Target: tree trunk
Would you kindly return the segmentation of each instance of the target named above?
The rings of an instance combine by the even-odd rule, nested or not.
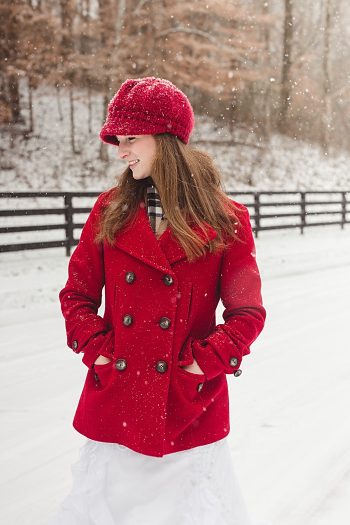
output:
[[[115,34],[115,47],[118,54],[118,48],[121,42],[122,31],[125,18],[126,8],[126,0],[119,0],[118,3],[118,13],[116,21]]]
[[[264,114],[262,118],[262,133],[265,139],[269,139],[271,135],[272,124],[271,123],[271,96],[272,98],[270,83],[270,77],[265,82],[265,87],[264,92],[262,96],[263,102],[263,108]],[[264,61],[266,68],[269,68],[270,46],[270,29],[266,24],[263,28],[263,37],[265,45],[266,57]],[[269,14],[269,3],[265,1],[262,5],[263,15],[268,16]]]
[[[99,157],[101,161],[108,162],[109,159],[108,154],[107,145],[101,141],[100,142]],[[109,100],[106,94],[103,97],[103,111],[102,122],[104,122],[107,114],[107,112]]]
[[[293,25],[294,21],[293,12],[293,0],[285,0],[284,4],[285,6],[284,21],[283,44],[282,76],[281,80],[280,101],[280,108],[278,120],[278,128],[281,133],[285,133],[288,129],[288,122],[287,124],[288,113],[291,103],[291,78],[290,73],[292,62],[291,53],[292,55],[293,37],[294,29]]]
[[[88,82],[87,92],[88,110],[88,131],[90,135],[92,132],[92,106],[91,89],[90,82]]]
[[[57,105],[59,116],[60,121],[63,121],[63,113],[61,103],[60,94],[60,90],[59,85],[56,85],[56,93]]]
[[[75,122],[74,109],[73,90],[73,86],[69,85],[69,92],[70,112],[70,124],[71,144],[72,152],[75,154],[80,153],[76,150],[75,139]]]
[[[324,154],[328,155],[330,148],[330,132],[332,124],[331,84],[330,55],[330,43],[331,21],[331,0],[325,0],[324,9],[324,36],[323,53],[322,70],[323,74],[322,91],[322,103],[323,111],[321,111],[321,117],[322,121],[321,130],[321,142]]]
[[[28,78],[28,95],[29,115],[29,124],[28,133],[33,133],[34,129],[34,125],[33,106],[33,90],[31,80],[29,76]]]
[[[12,112],[12,124],[23,124],[24,120],[20,112],[20,98],[19,85],[18,76],[15,74],[8,76],[8,85],[9,101]]]

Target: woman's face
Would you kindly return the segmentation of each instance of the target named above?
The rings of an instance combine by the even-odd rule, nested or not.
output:
[[[139,180],[147,177],[151,175],[151,170],[152,164],[156,151],[156,141],[153,135],[129,135],[125,136],[117,136],[117,140],[119,141],[118,152],[119,158],[127,161],[130,169],[132,170],[133,178]]]

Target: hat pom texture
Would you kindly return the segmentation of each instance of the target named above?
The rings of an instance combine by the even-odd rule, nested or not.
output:
[[[109,102],[106,120],[100,132],[100,138],[104,143],[119,145],[116,135],[151,135],[163,133],[169,133],[175,135],[187,145],[194,125],[194,113],[191,105],[186,95],[168,80],[154,77],[146,77],[137,79],[127,79]]]

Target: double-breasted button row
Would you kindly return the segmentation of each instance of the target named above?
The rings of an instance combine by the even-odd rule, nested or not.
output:
[[[132,284],[135,281],[136,277],[135,273],[131,271],[128,271],[125,275],[125,279],[128,284]],[[172,285],[174,281],[173,280],[172,276],[168,274],[165,274],[162,279],[164,284],[168,286]]]
[[[168,329],[171,324],[171,320],[166,317],[161,317],[159,321],[159,326],[163,329]],[[125,279],[127,283],[131,284],[135,281],[136,277],[135,273],[129,270],[125,275]],[[131,314],[127,314],[123,316],[123,321],[122,321],[124,326],[130,326],[133,322],[133,318]],[[165,274],[163,277],[164,284],[168,286],[173,284],[174,281],[171,275]]]
[[[171,320],[170,319],[166,317],[162,317],[159,322],[160,327],[164,329],[168,329],[169,328],[171,324]],[[130,314],[126,314],[123,318],[123,325],[128,326],[130,326],[133,322],[133,318]]]
[[[126,359],[122,358],[120,358],[116,360],[115,365],[114,365],[116,369],[120,371],[124,371],[127,367],[127,363]],[[168,365],[166,361],[160,360],[156,363],[156,370],[160,373],[164,373],[168,370]]]
[[[156,364],[156,370],[160,373],[164,373],[168,370],[168,365],[164,360],[159,360]],[[160,328],[167,329],[171,326],[171,320],[166,317],[162,317],[159,321]],[[128,284],[132,284],[136,278],[135,272],[130,271],[125,274],[125,279]],[[116,368],[121,371],[126,369],[127,364],[125,359],[118,359],[115,364]],[[126,314],[123,318],[123,323],[126,327],[133,323],[133,318],[130,314]],[[174,281],[171,275],[165,274],[163,278],[163,283],[168,286],[172,285]]]

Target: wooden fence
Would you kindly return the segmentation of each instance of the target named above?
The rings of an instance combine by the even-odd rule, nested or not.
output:
[[[0,231],[3,242],[0,243],[0,252],[8,252],[58,247],[65,247],[67,256],[71,255],[71,248],[78,244],[78,239],[74,235],[74,231],[82,228],[94,201],[100,192],[1,192],[0,197],[1,206],[0,213],[1,220]],[[350,190],[348,191],[288,191],[226,192],[230,197],[246,205],[249,209],[253,230],[256,238],[261,231],[291,228],[298,228],[302,234],[305,228],[317,226],[340,225],[343,229],[345,224],[350,223]],[[49,236],[49,240],[41,238],[38,242],[30,239],[26,242],[22,242],[23,235],[33,231],[37,237],[38,232],[48,232],[54,230],[60,232],[62,239],[52,240],[52,233],[41,234],[43,238]],[[84,214],[84,219],[80,222],[75,222],[78,214]],[[53,223],[48,220],[49,215],[56,220]],[[21,218],[25,218],[25,223],[19,223]],[[83,199],[85,203],[76,202]],[[19,236],[21,242],[17,242]]]

